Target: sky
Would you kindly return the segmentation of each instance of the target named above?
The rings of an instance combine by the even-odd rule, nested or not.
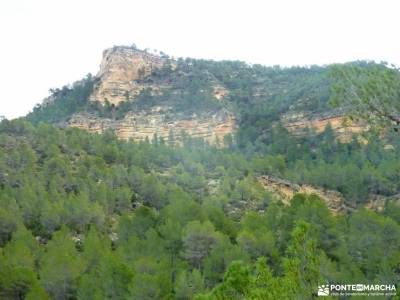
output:
[[[49,88],[57,88],[80,79],[89,73],[97,74],[103,50],[116,45],[136,45],[140,48],[158,49],[174,57],[188,57],[221,60],[240,60],[250,63],[287,66],[337,63],[362,59],[391,62],[400,67],[400,41],[399,37],[400,21],[400,1],[395,0],[202,0],[48,0],[0,0],[0,115],[10,119],[25,115],[48,94]]]

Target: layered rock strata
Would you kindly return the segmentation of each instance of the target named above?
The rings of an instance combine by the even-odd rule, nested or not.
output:
[[[284,114],[281,119],[285,127],[293,134],[299,136],[304,134],[304,130],[308,128],[313,130],[317,133],[323,132],[329,123],[335,133],[338,139],[342,142],[349,142],[354,134],[359,134],[366,130],[366,128],[363,124],[359,123],[350,122],[342,115],[311,115],[304,113],[299,113],[293,114]]]
[[[194,138],[201,138],[213,145],[219,141],[222,146],[223,140],[225,135],[233,133],[236,127],[234,117],[227,112],[222,110],[218,112],[204,116],[198,116],[194,115],[185,117],[174,115],[169,111],[160,108],[156,108],[151,111],[130,112],[123,119],[119,120],[100,118],[94,115],[86,114],[78,114],[73,116],[68,122],[68,126],[84,129],[90,132],[97,133],[101,133],[108,129],[112,129],[121,139],[132,139],[135,141],[141,141],[147,139],[152,140],[156,134],[158,138],[162,138],[166,141],[172,136],[177,142],[182,140],[182,135],[187,134]]]

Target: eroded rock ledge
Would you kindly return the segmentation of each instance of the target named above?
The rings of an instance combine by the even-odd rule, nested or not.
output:
[[[333,213],[337,213],[341,212],[345,210],[351,209],[346,203],[342,194],[336,191],[318,189],[309,185],[301,185],[293,183],[289,181],[274,177],[273,176],[263,175],[258,178],[259,181],[263,186],[266,190],[270,192],[276,196],[286,204],[289,204],[291,200],[296,193],[313,194],[317,195],[326,203],[328,207]]]
[[[185,133],[195,138],[202,138],[209,143],[214,144],[218,141],[222,144],[225,135],[233,133],[236,127],[234,117],[224,109],[217,112],[199,116],[194,114],[190,116],[182,116],[174,114],[170,108],[155,107],[150,111],[129,112],[122,120],[116,120],[103,118],[87,113],[76,114],[69,120],[67,126],[79,128],[86,130],[93,133],[102,133],[104,130],[111,129],[122,139],[132,139],[135,141],[141,141],[147,138],[151,140],[155,134],[166,141],[168,140],[171,131],[176,142],[182,140],[182,134]]]
[[[308,128],[315,130],[316,133],[320,133],[324,131],[327,125],[329,124],[335,133],[338,139],[342,142],[349,142],[354,134],[359,134],[363,132],[367,129],[366,126],[360,123],[349,122],[344,115],[340,114],[312,114],[304,112],[299,112],[295,113],[290,113],[284,114],[281,118],[281,120],[288,131],[297,136],[300,136],[304,134],[304,130]]]
[[[354,211],[358,208],[355,203],[347,202],[344,197],[340,192],[332,190],[326,190],[305,184],[297,184],[287,180],[267,175],[263,175],[257,178],[262,185],[262,186],[285,204],[289,205],[291,200],[296,193],[310,194],[314,194],[320,197],[325,202],[327,206],[334,214],[343,213],[347,211]],[[388,201],[393,201],[400,207],[400,194],[390,196],[386,196],[371,194],[368,198],[364,205],[365,208],[376,211],[382,212],[384,209]]]

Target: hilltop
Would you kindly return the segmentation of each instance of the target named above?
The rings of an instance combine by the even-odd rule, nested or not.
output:
[[[258,139],[262,139],[267,131],[278,122],[282,122],[287,129],[295,134],[300,134],[309,127],[318,133],[322,132],[329,122],[341,140],[350,140],[352,133],[360,132],[363,128],[356,124],[344,125],[343,112],[332,109],[329,105],[330,91],[328,74],[328,68],[315,66],[286,68],[251,65],[236,61],[218,61],[187,59],[174,59],[164,54],[151,53],[134,47],[116,46],[104,51],[99,71],[96,76],[87,78],[61,90],[55,90],[52,95],[27,118],[36,121],[49,121],[60,125],[82,128],[92,132],[102,132],[107,129],[113,129],[121,138],[138,140],[151,139],[156,135],[166,140],[171,136],[180,141],[183,131],[190,136],[202,138],[211,143],[223,143],[224,136],[232,134],[243,139],[240,143],[254,142]]]

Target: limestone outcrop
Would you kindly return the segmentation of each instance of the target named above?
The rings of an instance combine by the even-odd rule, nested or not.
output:
[[[280,118],[286,128],[293,134],[298,136],[303,134],[305,129],[309,128],[315,130],[316,133],[320,133],[324,131],[327,125],[330,124],[338,139],[342,142],[349,142],[353,134],[357,134],[361,133],[367,129],[363,124],[359,123],[349,122],[343,115],[337,114],[326,115],[305,113],[291,113],[285,114]]]
[[[123,101],[132,100],[144,89],[149,87],[157,90],[157,88],[149,84],[144,84],[141,80],[150,74],[155,69],[164,67],[167,64],[172,64],[168,58],[149,53],[143,50],[136,49],[136,47],[116,46],[112,48],[104,50],[102,61],[100,65],[100,69],[96,76],[99,80],[90,98],[91,101],[98,101],[104,104],[106,100],[111,104],[116,105]]]
[[[121,139],[132,139],[135,141],[141,141],[147,139],[152,140],[155,135],[159,138],[163,138],[166,142],[172,134],[175,141],[178,142],[182,140],[182,134],[187,134],[195,138],[202,138],[209,143],[214,144],[218,141],[222,144],[225,135],[233,133],[236,127],[235,119],[227,111],[222,110],[212,114],[197,116],[198,115],[184,116],[174,115],[169,108],[154,107],[151,111],[130,112],[122,120],[116,120],[105,118],[100,118],[94,115],[88,114],[76,114],[68,121],[68,126],[84,129],[90,132],[97,133],[101,133],[108,129],[112,129]]]
[[[179,140],[183,131],[194,137],[200,137],[211,143],[223,140],[224,135],[235,132],[236,124],[233,114],[225,109],[211,113],[186,116],[179,116],[172,107],[164,107],[156,106],[146,111],[130,111],[120,120],[101,118],[93,114],[83,113],[74,114],[68,122],[69,126],[82,128],[92,132],[101,132],[107,129],[113,129],[120,138],[127,139],[142,140],[146,138],[152,139],[155,134],[166,139],[171,131],[175,133],[175,138]],[[135,101],[136,97],[145,89],[153,95],[161,95],[165,93],[175,94],[180,93],[175,88],[171,79],[165,80],[156,80],[158,71],[178,71],[174,76],[191,76],[177,69],[177,61],[169,58],[165,55],[154,54],[138,49],[134,46],[115,46],[104,51],[99,71],[96,76],[96,80],[93,91],[89,98],[90,101],[97,101],[103,105],[107,103],[115,108],[124,101]],[[314,129],[318,133],[322,132],[329,123],[336,133],[339,140],[346,142],[350,140],[353,134],[362,132],[364,128],[361,124],[345,123],[344,117],[340,115],[324,115],[294,110],[290,110],[281,116],[281,120],[285,127],[292,133],[299,136],[304,133],[306,128]],[[231,91],[215,78],[211,78],[215,100],[222,101],[227,98]],[[254,91],[254,97],[260,97],[261,94],[266,93],[265,86],[257,86]],[[48,102],[53,101],[49,97]]]
[[[293,196],[297,193],[311,194],[315,194],[319,196],[323,200],[324,200],[330,210],[334,213],[338,213],[346,209],[349,209],[348,205],[345,202],[344,198],[341,193],[335,191],[318,189],[309,185],[299,185],[286,180],[267,175],[263,175],[258,178],[259,181],[263,186],[266,190],[270,192],[281,200],[286,204],[289,204]]]
[[[326,190],[305,184],[297,184],[287,180],[267,175],[258,176],[258,180],[265,189],[285,204],[289,205],[291,200],[296,193],[301,193],[309,195],[314,194],[320,197],[325,202],[327,206],[334,214],[341,213],[348,211],[355,211],[357,208],[356,204],[351,202],[346,201],[344,197],[340,192],[332,190]],[[365,208],[379,212],[383,211],[388,201],[392,201],[396,205],[400,207],[400,194],[389,196],[385,196],[374,194],[370,194],[364,205]]]

